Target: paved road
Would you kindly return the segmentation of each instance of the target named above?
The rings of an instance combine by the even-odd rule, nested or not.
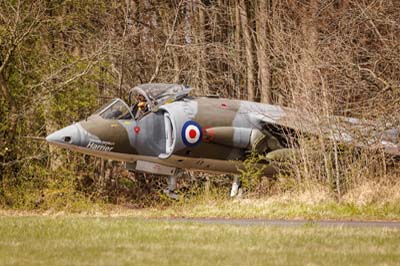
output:
[[[176,222],[190,222],[208,224],[222,224],[229,225],[252,226],[304,226],[308,225],[329,226],[334,226],[359,227],[381,227],[400,228],[400,222],[374,221],[341,221],[319,220],[279,220],[257,219],[235,219],[213,218],[161,218],[156,220]]]

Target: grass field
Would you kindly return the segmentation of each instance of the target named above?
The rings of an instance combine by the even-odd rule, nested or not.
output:
[[[119,211],[119,213],[127,213],[135,216],[150,217],[209,217],[232,218],[252,218],[275,219],[322,219],[345,220],[400,220],[400,204],[372,204],[360,205],[345,203],[330,202],[314,203],[307,203],[296,201],[292,201],[284,202],[271,199],[255,199],[229,200],[224,199],[218,200],[214,200],[174,204],[166,208],[127,209]]]
[[[297,227],[214,225],[178,222],[148,221],[136,218],[90,217],[38,217],[0,217],[0,265],[400,265],[400,229],[376,228],[323,227],[312,225]]]

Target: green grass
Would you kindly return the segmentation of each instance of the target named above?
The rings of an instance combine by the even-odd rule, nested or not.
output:
[[[229,218],[247,218],[278,219],[339,220],[373,220],[400,221],[400,203],[386,203],[382,204],[376,203],[362,204],[348,203],[344,202],[340,203],[333,201],[310,203],[293,200],[284,201],[280,199],[243,199],[239,200],[217,199],[215,198],[190,201],[175,202],[166,207],[157,206],[140,209],[132,209],[110,206],[101,212],[105,214],[115,214],[119,216],[130,216],[154,218],[155,217],[182,217],[193,218],[206,217]]]
[[[400,229],[378,228],[321,227],[313,225],[297,227],[214,225],[179,222],[148,221],[135,218],[89,217],[48,217],[0,217],[0,265],[398,265],[400,261]]]

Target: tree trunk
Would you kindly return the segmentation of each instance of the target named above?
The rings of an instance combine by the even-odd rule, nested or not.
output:
[[[235,74],[234,78],[235,82],[235,89],[236,95],[233,96],[241,100],[242,96],[242,84],[241,80],[242,74],[240,70],[241,68],[242,63],[241,52],[242,47],[241,42],[241,29],[240,14],[240,10],[239,5],[235,5],[235,67]]]
[[[270,63],[267,49],[268,45],[267,28],[268,10],[268,1],[264,0],[259,0],[258,3],[256,19],[257,43],[257,54],[259,70],[259,86],[261,97],[261,102],[266,103],[272,103],[272,99],[271,80],[271,67]]]
[[[302,61],[300,66],[302,69],[303,82],[304,82],[303,86],[313,89],[315,88],[317,78],[315,74],[314,63],[316,57],[317,59],[316,50],[317,50],[318,32],[315,19],[318,9],[318,0],[310,0],[309,7],[305,10],[303,18],[301,27],[303,38],[303,42]],[[314,99],[309,99],[312,103]],[[308,89],[307,89],[307,91],[313,91]]]
[[[240,10],[241,25],[243,34],[244,44],[246,59],[246,64],[247,96],[248,100],[254,101],[256,97],[255,92],[255,87],[254,68],[253,47],[250,29],[246,7],[245,0],[240,0],[239,6]]]
[[[209,92],[207,81],[207,62],[205,57],[206,53],[206,45],[205,47],[206,35],[205,33],[206,29],[206,22],[204,8],[205,8],[203,4],[199,4],[197,7],[198,12],[197,39],[198,48],[197,57],[197,74],[198,78],[196,82],[197,83],[202,94],[208,94]]]
[[[177,54],[176,48],[171,51],[172,57],[174,68],[174,72],[173,83],[179,83],[180,77],[180,69],[179,56]]]

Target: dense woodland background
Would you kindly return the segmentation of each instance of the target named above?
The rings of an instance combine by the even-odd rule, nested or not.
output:
[[[135,85],[148,82],[181,83],[193,86],[195,95],[218,94],[224,97],[280,104],[318,115],[342,115],[375,120],[381,128],[400,126],[400,0],[174,0],[162,1],[140,0],[0,0],[0,205],[12,207],[35,208],[73,204],[79,200],[136,203],[158,191],[151,178],[129,174],[113,163],[50,147],[42,142],[35,141],[28,136],[44,136],[57,129],[84,118],[111,97],[126,97],[126,92]],[[310,157],[305,150],[291,176],[296,185],[285,185],[291,189],[311,182],[320,184],[339,200],[354,188],[367,184],[379,192],[381,187],[397,187],[398,168],[390,157],[379,151],[336,157],[335,143],[322,143],[317,140],[315,145],[305,145],[320,152]],[[400,200],[398,189],[383,192]],[[269,183],[262,191],[267,194],[276,192]]]

